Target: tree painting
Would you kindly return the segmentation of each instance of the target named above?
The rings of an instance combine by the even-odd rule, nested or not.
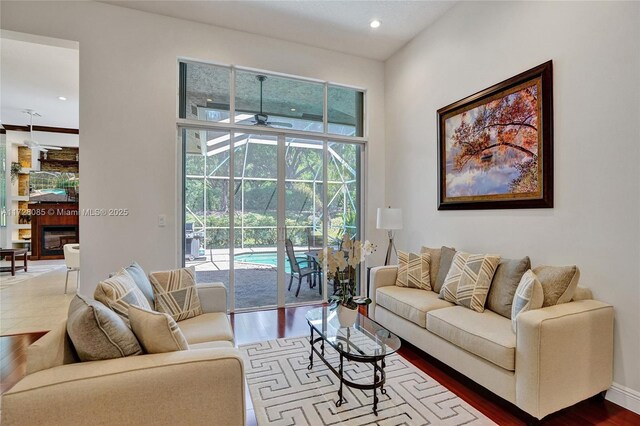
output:
[[[538,160],[539,152],[539,91],[538,80],[534,80],[491,98],[484,102],[449,117],[445,120],[446,142],[446,197],[478,197],[503,195],[507,198],[517,196],[539,195],[541,189]]]

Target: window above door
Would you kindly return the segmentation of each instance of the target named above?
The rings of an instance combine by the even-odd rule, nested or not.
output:
[[[300,133],[335,135],[357,138],[365,138],[365,90],[320,81],[228,66],[217,65],[181,60],[179,64],[180,75],[179,94],[179,119],[288,130]]]

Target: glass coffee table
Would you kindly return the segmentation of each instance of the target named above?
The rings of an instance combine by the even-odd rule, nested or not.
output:
[[[376,416],[378,403],[377,388],[383,395],[387,394],[384,388],[386,377],[384,370],[385,366],[385,357],[394,353],[400,348],[401,342],[398,337],[374,321],[359,313],[355,325],[351,327],[341,327],[338,318],[337,312],[331,310],[327,307],[318,307],[307,312],[306,318],[310,328],[310,343],[309,370],[313,369],[314,352],[340,380],[340,384],[336,406],[340,407],[346,401],[343,395],[343,385],[358,389],[373,390],[373,411]],[[373,381],[369,383],[357,383],[344,378],[344,358],[351,361],[371,364],[373,368]],[[325,357],[325,342],[338,352],[340,361],[337,369],[329,363]],[[314,337],[317,332],[318,337]]]

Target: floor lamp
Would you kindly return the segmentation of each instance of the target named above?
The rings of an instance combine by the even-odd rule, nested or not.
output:
[[[388,231],[389,243],[387,250],[385,261],[385,266],[389,265],[391,258],[391,254],[392,248],[395,252],[395,247],[393,242],[394,236],[394,231],[402,229],[403,225],[402,220],[402,210],[398,208],[393,208],[390,207],[386,208],[378,208],[377,213],[377,229],[383,229]]]

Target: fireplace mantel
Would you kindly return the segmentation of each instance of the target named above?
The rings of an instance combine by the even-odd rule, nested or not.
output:
[[[32,213],[31,216],[31,260],[58,259],[64,258],[64,254],[46,254],[43,249],[43,231],[44,227],[59,228],[75,227],[76,233],[76,242],[79,242],[79,212],[77,203],[31,203],[28,207]],[[72,242],[70,239],[66,238],[67,242]]]

